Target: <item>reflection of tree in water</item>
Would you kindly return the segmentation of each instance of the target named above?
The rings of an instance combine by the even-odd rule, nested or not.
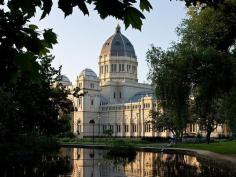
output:
[[[137,154],[135,150],[132,148],[113,148],[111,149],[105,154],[104,159],[111,160],[113,161],[114,166],[120,165],[125,166],[130,163],[135,161],[136,155]]]
[[[196,176],[197,174],[197,167],[193,166],[190,165],[186,163],[186,160],[185,160],[183,155],[166,154],[166,156],[167,156],[165,160],[162,159],[161,156],[155,161],[155,166],[154,164],[155,170],[154,174],[157,174],[162,177],[175,177],[192,176]]]
[[[208,164],[195,165],[191,164],[190,163],[186,158],[187,156],[179,154],[180,155],[172,154],[165,154],[166,158],[163,158],[163,155],[158,156],[154,162],[153,174],[157,176],[157,175],[161,177],[233,177],[233,174],[224,170],[214,167],[213,167]],[[188,158],[191,157],[189,155]]]
[[[222,167],[216,167],[215,165],[209,164],[202,162],[201,161],[202,166],[201,167],[201,175],[199,176],[204,177],[236,177],[236,175],[235,170],[233,173],[232,169],[231,170],[229,169],[228,170]],[[232,168],[233,167],[231,166],[228,167],[231,168]]]
[[[20,155],[16,157],[15,155],[3,161],[0,161],[0,176],[3,177],[58,177],[60,173],[61,174],[69,173],[71,169],[71,165],[68,156],[64,157],[59,155],[30,155],[24,154],[26,155]]]

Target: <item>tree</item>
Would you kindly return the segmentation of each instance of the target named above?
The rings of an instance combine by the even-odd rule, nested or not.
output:
[[[151,123],[152,125],[152,130],[155,131],[159,132],[162,131],[168,131],[172,133],[173,137],[177,137],[180,133],[178,127],[175,123],[175,119],[171,116],[171,113],[164,111],[165,112],[159,111],[151,110],[149,114],[151,115],[149,115],[151,119],[152,120],[145,122],[147,123]],[[180,131],[183,131],[182,128]]]
[[[165,129],[169,129],[172,133],[178,137],[182,137],[182,135],[188,121],[189,113],[188,109],[189,99],[189,95],[191,88],[190,79],[188,73],[188,62],[183,58],[181,54],[186,51],[181,51],[179,46],[175,45],[169,51],[163,51],[159,48],[152,46],[150,50],[148,50],[146,58],[149,64],[150,70],[149,77],[152,81],[155,87],[156,94],[161,106],[162,110],[156,113],[151,116],[154,122],[154,126],[159,127],[163,125]]]
[[[40,31],[36,25],[28,24],[28,17],[24,16],[20,11],[10,12],[5,12],[4,10],[0,10],[0,51],[1,55],[0,78],[0,88],[2,95],[0,98],[0,102],[5,103],[0,106],[1,115],[0,124],[2,131],[1,141],[7,140],[11,140],[21,134],[25,134],[30,135],[35,134],[39,135],[44,134],[53,134],[58,133],[59,127],[58,117],[60,112],[69,113],[72,109],[72,105],[71,101],[67,99],[68,93],[62,86],[53,87],[54,83],[60,78],[60,69],[58,70],[54,69],[51,65],[53,58],[49,53],[53,45],[57,43],[56,35],[51,29],[47,29]]]
[[[189,45],[195,49],[200,48],[198,49],[205,48],[213,48],[219,51],[226,52],[230,52],[228,51],[235,47],[236,32],[235,34],[236,26],[236,6],[234,0],[229,0],[222,4],[217,7],[219,8],[205,7],[203,10],[200,6],[190,8],[188,12],[189,18],[183,20],[182,24],[177,28],[177,33],[181,38],[181,42]]]
[[[17,109],[17,102],[13,101],[13,97],[12,93],[6,91],[2,88],[0,88],[0,114],[1,112],[0,121],[0,142],[2,142],[6,141],[6,137],[7,137],[12,134],[16,134],[14,133],[18,130],[17,129],[16,123],[18,119]]]
[[[217,127],[219,123],[223,123],[224,121],[221,116],[220,112],[222,101],[225,94],[232,88],[233,80],[233,72],[232,63],[234,58],[222,54],[213,49],[206,49],[194,51],[181,44],[173,46],[172,50],[162,51],[158,48],[152,47],[152,49],[147,52],[147,59],[151,68],[150,73],[150,77],[155,85],[157,98],[160,101],[162,110],[156,113],[152,112],[153,123],[158,127],[163,126],[163,128],[171,130],[173,134],[177,134],[177,137],[181,135],[186,127],[186,124],[194,120],[199,124],[201,128],[207,132],[207,141],[210,142],[210,135]],[[194,105],[194,112],[192,106]]]
[[[52,32],[52,29],[47,29],[43,31],[39,31],[37,25],[27,24],[28,19],[24,17],[22,13],[16,13],[4,12],[4,10],[0,10],[0,51],[1,55],[0,78],[0,85],[4,85],[15,82],[19,76],[23,73],[27,73],[36,82],[39,77],[40,67],[38,61],[39,58],[48,54],[53,45],[57,43],[56,34]]]
[[[233,70],[232,66],[233,58],[227,56],[213,49],[205,49],[202,51],[195,51],[198,52],[194,57],[193,62],[194,64],[192,68],[193,92],[194,100],[196,107],[196,113],[198,116],[197,120],[199,124],[207,133],[207,142],[210,143],[210,137],[211,133],[216,129],[219,123],[224,123],[224,119],[220,113],[220,111],[222,104],[222,100],[225,94],[229,92],[232,87],[233,80],[232,79]]]
[[[171,45],[171,48],[164,52],[154,52],[159,50],[152,47],[151,51],[154,55],[152,56],[153,61],[149,59],[149,52],[147,56],[148,62],[151,63],[151,70],[150,75],[158,90],[157,94],[160,99],[172,103],[175,110],[170,110],[171,113],[175,113],[182,110],[190,110],[194,107],[194,114],[195,119],[207,133],[207,141],[209,144],[211,132],[215,130],[218,124],[225,122],[221,113],[222,101],[225,97],[235,85],[235,43],[236,35],[235,30],[236,14],[234,1],[226,1],[215,8],[209,7],[201,8],[198,7],[190,9],[189,14],[189,18],[185,19],[177,31],[180,38],[180,43]],[[189,98],[193,98],[190,105],[189,102]],[[182,104],[178,101],[178,100],[182,100]],[[184,105],[182,107],[178,105]]]
[[[37,82],[33,82],[30,77],[26,73],[22,73],[20,77],[19,76],[14,84],[8,84],[8,87],[0,87],[2,91],[2,95],[0,98],[0,102],[2,102],[0,109],[1,113],[0,125],[2,126],[5,131],[2,140],[13,141],[17,136],[21,134],[30,135],[50,135],[60,133],[61,129],[63,132],[61,121],[61,114],[68,114],[73,110],[73,106],[71,101],[67,98],[68,94],[67,90],[60,86],[52,87],[54,83],[59,75],[59,71],[51,67],[51,62],[54,57],[48,56],[44,56],[39,64],[40,68],[40,80]]]
[[[223,102],[222,105],[221,112],[225,119],[226,123],[229,127],[232,134],[232,137],[236,138],[236,93],[235,86],[224,98],[222,102]]]
[[[184,20],[177,33],[181,36],[181,43],[187,46],[192,51],[190,56],[184,56],[191,60],[191,74],[193,86],[193,93],[196,106],[196,112],[199,117],[198,122],[207,133],[207,141],[210,142],[210,133],[216,129],[218,124],[224,122],[223,116],[221,113],[222,101],[227,94],[228,94],[235,84],[235,66],[234,62],[235,58],[234,52],[235,48],[236,31],[236,6],[234,1],[230,0],[218,5],[218,8],[207,7],[203,9],[199,8],[194,8],[190,9],[188,19]]]

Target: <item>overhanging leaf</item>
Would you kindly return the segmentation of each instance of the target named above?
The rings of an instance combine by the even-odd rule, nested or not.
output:
[[[89,12],[85,3],[83,0],[77,0],[77,4],[80,10],[82,11],[84,15],[89,15]]]
[[[25,15],[26,13],[29,18],[35,15],[36,9],[36,7],[41,7],[41,0],[19,0],[21,1],[17,0],[10,0],[12,1],[8,1],[8,6],[11,11],[17,11],[21,10]]]
[[[41,19],[45,18],[45,16],[49,14],[51,10],[51,8],[53,4],[52,0],[42,0],[43,2],[43,8],[42,6],[43,13],[41,17]]]
[[[149,12],[150,10],[151,8],[152,10],[152,7],[149,1],[147,0],[140,0],[140,8],[143,12],[145,10]]]
[[[72,14],[73,11],[72,0],[59,0],[58,3],[58,7],[64,12],[65,16],[65,17],[71,14]]]
[[[30,24],[29,27],[31,29],[34,31],[39,28],[37,27],[39,26],[32,24]]]
[[[23,53],[16,55],[15,60],[17,64],[20,68],[21,71],[25,73],[27,73],[31,76],[32,80],[37,81],[39,78],[40,77],[39,72],[40,67],[37,61],[36,60],[35,56],[31,53],[27,52],[29,53]]]
[[[56,44],[57,42],[57,38],[56,34],[51,30],[53,29],[47,29],[49,30],[44,30],[44,31],[43,35],[46,42],[46,43],[51,44]]]
[[[140,11],[133,7],[129,7],[125,10],[124,19],[125,27],[128,28],[130,24],[133,28],[141,30],[142,23],[142,19],[145,19],[145,17]]]

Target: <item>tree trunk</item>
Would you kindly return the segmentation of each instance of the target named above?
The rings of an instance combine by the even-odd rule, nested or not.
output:
[[[180,135],[180,142],[183,142],[183,132],[181,132]]]
[[[210,144],[210,139],[211,131],[209,130],[207,130],[207,136],[206,134],[207,144]]]

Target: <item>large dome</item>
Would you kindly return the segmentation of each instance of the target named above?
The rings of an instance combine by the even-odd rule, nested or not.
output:
[[[116,28],[116,32],[110,37],[109,37],[103,45],[100,56],[125,56],[129,57],[136,58],[135,51],[132,44],[131,43],[125,36],[121,34],[120,30],[120,26],[118,25]]]

